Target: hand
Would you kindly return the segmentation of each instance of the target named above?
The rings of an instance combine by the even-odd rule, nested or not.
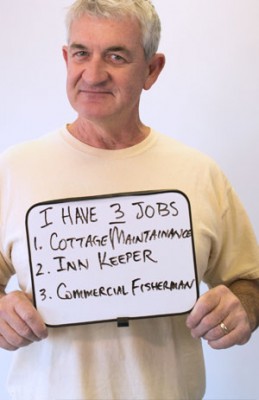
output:
[[[251,335],[251,329],[247,313],[246,312],[239,299],[226,286],[220,285],[210,290],[202,296],[199,299],[187,319],[187,327],[191,329],[191,333],[194,338],[204,338],[213,349],[222,349],[230,347],[237,344],[240,345],[245,344],[249,339]],[[224,331],[224,324],[227,329],[227,331]],[[223,327],[220,327],[221,323],[223,323]]]
[[[47,337],[47,329],[40,315],[34,307],[26,294],[20,291],[16,291],[3,295],[0,299],[0,347],[7,350],[15,350],[21,347],[26,346],[36,341],[39,341]]]

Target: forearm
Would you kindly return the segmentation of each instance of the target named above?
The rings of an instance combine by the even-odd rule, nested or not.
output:
[[[253,332],[259,325],[259,280],[239,280],[232,283],[229,288],[235,296],[239,299],[245,310],[247,314],[251,329]]]

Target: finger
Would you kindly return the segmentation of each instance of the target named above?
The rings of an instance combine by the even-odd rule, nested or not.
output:
[[[198,338],[202,337],[205,338],[210,334],[215,334],[219,333],[222,334],[222,330],[218,327],[220,327],[220,323],[227,318],[227,310],[223,308],[220,306],[216,307],[218,308],[212,310],[211,312],[204,316],[202,318],[198,323],[191,328],[191,333],[194,338]],[[189,326],[187,321],[187,326],[190,328],[190,323]]]
[[[1,328],[0,343],[4,346],[0,346],[8,350],[15,350],[21,347],[27,346],[27,345],[31,343],[31,341],[21,336],[10,326],[8,324],[6,321],[1,321]]]
[[[221,322],[211,329],[205,334],[201,337],[204,337],[202,338],[208,341],[215,341],[220,339],[224,337],[230,333],[234,328],[231,324],[229,320],[230,319],[225,319],[224,322]]]
[[[39,340],[45,337],[45,332],[46,328],[43,322],[39,316],[37,312],[29,302],[29,306],[24,305],[24,303],[20,303],[18,302],[15,306],[13,310],[9,310],[9,312],[5,313],[4,317],[1,322],[6,321],[9,327],[13,329],[20,336],[30,341],[34,341]],[[1,332],[3,335],[3,328],[1,328]]]
[[[214,333],[210,332],[205,339],[207,339],[208,343],[212,348],[217,349],[225,349],[234,345],[242,345],[246,343],[250,338],[251,334],[251,330],[249,329],[248,325],[241,324],[237,324],[236,326],[231,325],[231,321],[226,320],[224,324],[227,328],[227,330],[223,330],[220,325],[215,329]]]
[[[28,302],[28,306],[24,306],[24,304],[19,304],[19,303],[15,306],[15,310],[17,317],[14,317],[11,323],[14,329],[16,329],[23,337],[33,341],[38,340],[44,339],[48,336],[47,328],[44,322],[40,316],[37,310]]]
[[[37,335],[34,332],[27,323],[14,313],[12,317],[11,314],[6,321],[9,325],[12,330],[17,333],[18,336],[30,342],[39,341],[41,338]]]
[[[211,296],[211,294],[212,290],[211,290],[201,297],[199,299],[188,317],[186,322],[188,327],[192,329],[199,326],[200,324],[206,317],[209,314],[218,307],[220,303],[220,299],[215,296]]]
[[[214,328],[226,318],[234,304],[235,300],[232,293],[230,293],[229,289],[222,285],[212,289],[200,297],[188,318],[186,322],[188,327],[192,330],[193,337],[200,337],[205,335],[209,330]]]
[[[7,342],[5,338],[0,335],[0,348],[5,349],[3,350],[14,351],[18,349],[17,347],[12,345],[8,342]]]
[[[214,349],[226,349],[235,345],[241,345],[247,343],[248,339],[249,341],[250,334],[248,338],[244,338],[241,340],[237,337],[236,333],[232,331],[230,334],[224,336],[219,339],[215,340],[209,340],[208,343],[209,346]]]

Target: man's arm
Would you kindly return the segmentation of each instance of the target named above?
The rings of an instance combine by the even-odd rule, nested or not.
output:
[[[229,287],[233,294],[235,294],[240,301],[242,305],[246,311],[252,332],[259,326],[259,279],[257,280],[239,280],[231,284]]]
[[[190,329],[193,337],[198,338],[203,337],[212,348],[219,349],[227,348],[237,344],[245,344],[249,339],[253,330],[257,328],[259,324],[259,280],[239,280],[234,282],[228,287],[220,285],[210,290],[199,299],[187,319],[187,325]]]
[[[21,291],[16,291],[6,294],[4,287],[0,285],[0,347],[7,350],[15,350],[21,347],[26,346],[36,341],[42,340],[47,337],[47,329],[40,315],[34,307],[31,301],[27,295]]]

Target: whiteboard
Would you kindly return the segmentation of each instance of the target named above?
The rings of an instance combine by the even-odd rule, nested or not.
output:
[[[35,204],[28,211],[26,217],[26,226],[33,294],[35,306],[48,326],[60,326],[117,320],[119,324],[130,319],[187,313],[192,309],[198,297],[198,287],[190,204],[186,194],[172,190],[159,192],[142,192],[57,200]]]

